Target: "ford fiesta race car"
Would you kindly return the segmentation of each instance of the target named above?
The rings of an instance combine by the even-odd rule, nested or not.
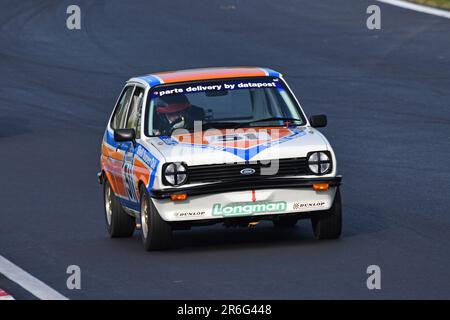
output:
[[[261,220],[271,220],[276,227],[293,227],[299,219],[311,219],[314,234],[317,239],[338,238],[341,233],[341,200],[339,188],[342,176],[336,175],[336,157],[328,141],[316,128],[326,126],[327,120],[325,115],[313,116],[308,120],[281,74],[273,70],[253,67],[211,68],[158,73],[132,78],[126,84],[119,97],[104,134],[101,153],[101,170],[97,177],[103,185],[107,229],[111,237],[130,237],[136,228],[141,228],[145,250],[156,250],[170,247],[173,230],[184,230],[192,227],[221,223],[227,226],[254,226]]]

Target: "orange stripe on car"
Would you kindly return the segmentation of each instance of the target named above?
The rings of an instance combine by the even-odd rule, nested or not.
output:
[[[122,153],[118,151],[113,147],[103,142],[102,145],[102,154],[108,157],[112,158],[116,160],[121,161],[123,160],[123,153]]]
[[[249,77],[265,76],[267,75],[265,71],[259,68],[253,67],[235,67],[231,68],[214,68],[196,69],[167,72],[155,73],[151,75],[158,77],[165,83],[172,83],[179,82],[200,80],[219,79],[226,78]]]
[[[149,172],[150,173],[149,169],[140,159],[136,158],[135,158],[134,162],[133,171],[133,177],[135,177],[137,181],[136,182],[136,188],[138,188],[137,183],[137,182],[141,181],[147,186],[149,182],[150,176]]]

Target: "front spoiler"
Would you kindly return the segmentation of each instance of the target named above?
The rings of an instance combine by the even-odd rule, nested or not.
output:
[[[157,199],[165,199],[170,198],[170,195],[177,194],[186,194],[190,196],[222,193],[227,192],[251,190],[269,189],[298,188],[310,188],[313,184],[322,183],[328,183],[332,187],[341,185],[342,176],[334,176],[336,177],[324,178],[319,177],[317,178],[281,178],[249,180],[241,181],[211,183],[197,186],[189,187],[169,188],[160,190],[150,189],[150,197]]]

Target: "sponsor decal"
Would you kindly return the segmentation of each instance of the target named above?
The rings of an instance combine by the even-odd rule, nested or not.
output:
[[[205,211],[199,211],[195,212],[177,212],[176,211],[175,216],[180,218],[189,217],[196,217],[203,216],[205,215]]]
[[[312,201],[308,202],[295,202],[293,205],[293,210],[299,210],[311,208],[320,208],[325,206],[326,202],[324,201]]]
[[[144,163],[149,167],[150,171],[150,178],[149,185],[146,187],[150,189],[153,185],[156,177],[156,173],[159,162],[158,158],[157,158],[144,147],[142,145],[138,145],[136,151],[136,155],[141,158]]]
[[[183,85],[173,86],[169,89],[154,90],[151,94],[153,99],[155,97],[160,97],[168,95],[179,94],[186,94],[198,92],[205,92],[209,93],[214,92],[226,90],[235,90],[253,88],[278,88],[278,90],[284,90],[283,86],[275,79],[270,80],[250,81],[228,81],[221,84],[213,84],[213,83],[201,85]]]
[[[159,162],[157,158],[155,157],[149,152],[141,145],[138,145],[136,152],[136,155],[140,157],[144,163],[145,163],[151,168],[149,169],[155,170],[157,167]]]
[[[285,201],[272,202],[260,201],[258,202],[254,202],[234,203],[223,206],[219,203],[213,204],[212,211],[212,215],[231,216],[236,216],[249,215],[261,213],[280,212],[286,211],[287,205]]]

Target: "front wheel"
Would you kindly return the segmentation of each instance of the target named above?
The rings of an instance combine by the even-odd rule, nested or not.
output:
[[[106,220],[107,230],[111,238],[118,237],[131,237],[135,229],[135,219],[126,213],[117,199],[110,185],[109,181],[105,178],[104,187],[104,198],[105,216]]]
[[[146,251],[161,250],[170,248],[172,241],[172,228],[168,223],[161,218],[157,210],[149,196],[145,188],[141,188],[141,210],[140,214],[141,218],[142,240]]]
[[[328,210],[324,212],[317,212],[318,216],[311,219],[314,235],[316,239],[335,239],[340,237],[342,228],[342,212],[340,190],[338,186],[337,188],[334,201],[332,207]]]

